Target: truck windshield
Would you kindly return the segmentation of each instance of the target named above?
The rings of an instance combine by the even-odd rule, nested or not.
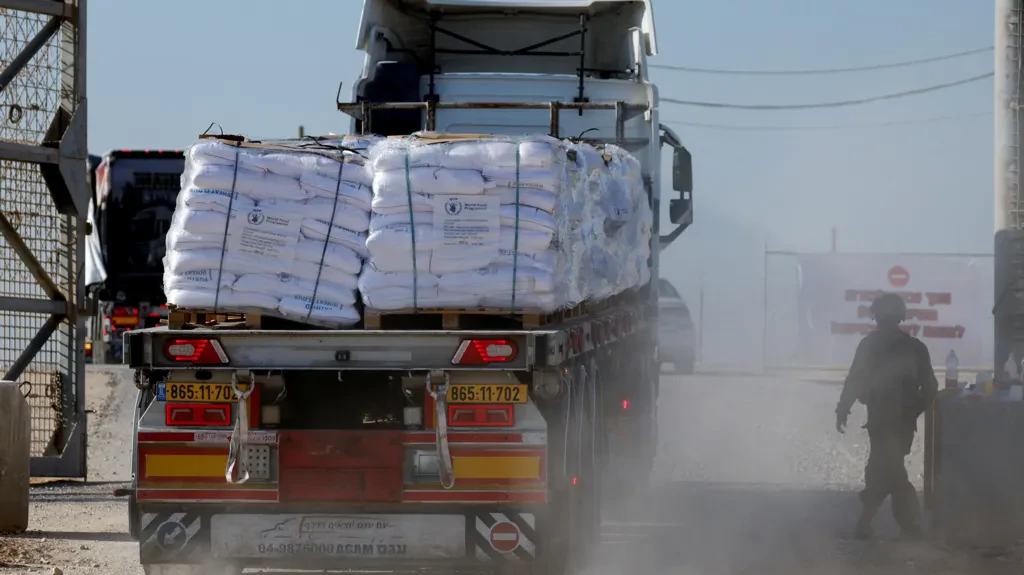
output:
[[[138,157],[109,157],[109,189],[103,201],[103,241],[108,275],[122,278],[162,274],[162,261],[165,251],[165,236],[171,221],[184,165],[184,158],[180,156]]]

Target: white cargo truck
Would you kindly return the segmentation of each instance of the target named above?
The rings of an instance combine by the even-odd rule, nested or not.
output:
[[[627,150],[641,164],[644,200],[654,214],[647,282],[643,286],[551,314],[418,310],[392,323],[385,313],[352,329],[288,328],[212,315],[187,323],[171,319],[169,326],[131,331],[125,338],[125,363],[136,370],[138,397],[129,521],[147,573],[223,573],[250,567],[297,569],[480,569],[514,573],[568,573],[596,548],[603,498],[647,482],[656,446],[658,271],[659,252],[692,222],[691,158],[675,134],[659,123],[658,90],[648,79],[648,59],[658,53],[650,0],[366,0],[359,25],[358,48],[367,55],[351,101],[336,104],[352,121],[350,133],[402,138],[418,132],[512,136],[539,134]],[[675,228],[664,235],[658,232],[662,190],[673,190],[668,211]],[[671,161],[672,182],[662,182],[663,162]]]

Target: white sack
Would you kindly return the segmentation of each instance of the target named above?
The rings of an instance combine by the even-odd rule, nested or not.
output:
[[[270,274],[287,273],[309,281],[317,281],[318,274],[320,280],[354,288],[357,284],[355,275],[327,266],[320,267],[316,264],[297,260],[287,261],[228,251],[223,254],[219,248],[204,248],[181,251],[168,251],[165,260],[165,269],[171,273],[180,273],[210,269],[221,270],[240,275],[249,273]]]
[[[438,275],[423,273],[416,275],[416,289],[413,288],[413,274],[405,272],[381,272],[366,268],[360,278],[360,290],[367,308],[382,310],[398,310],[416,307],[464,308],[489,307],[509,309],[513,303],[511,295],[511,269],[497,269]],[[542,289],[552,287],[550,274],[521,272],[517,276],[517,290],[514,304],[517,309],[551,311],[559,307],[560,301],[556,295]]]
[[[435,195],[419,193],[408,194],[403,190],[386,189],[375,193],[371,205],[372,213],[377,214],[384,214],[407,213],[409,210],[410,198],[413,211],[425,211],[432,212],[434,208]],[[516,190],[508,188],[486,188],[481,195],[487,197],[495,197],[503,205],[515,205],[518,198],[518,204],[533,207],[552,214],[557,207],[557,198],[553,192],[541,190],[521,189],[517,195]]]
[[[226,288],[220,290],[219,295],[217,290],[209,289],[193,289],[166,290],[167,301],[181,308],[215,310],[219,311],[230,310],[244,311],[253,310],[275,310],[279,304],[277,299],[266,295],[247,293],[238,293]]]
[[[406,157],[410,168],[423,167],[442,167],[452,169],[472,170],[487,167],[494,169],[515,169],[517,147],[519,152],[519,169],[550,169],[558,163],[559,141],[543,135],[520,142],[496,139],[460,140],[441,143],[427,144],[428,140],[402,139],[391,139],[384,143],[377,143],[372,151],[372,167],[376,172],[403,169],[407,166]]]
[[[389,171],[377,171],[374,176],[372,188],[375,195],[400,195],[404,197],[410,193],[427,194],[453,194],[462,195],[481,194],[487,186],[481,170],[458,170],[428,167],[409,168],[408,174],[404,169]]]
[[[442,249],[434,234],[432,225],[416,225],[416,269],[423,273],[447,273],[473,270],[487,266],[496,260],[501,250],[511,253],[515,251],[515,229],[501,226],[498,242],[480,246],[464,246]],[[370,233],[367,239],[367,248],[371,254],[370,262],[375,269],[381,271],[409,271],[413,269],[412,242],[412,227],[407,224],[395,224]],[[528,254],[542,253],[551,246],[553,234],[528,230],[520,230],[518,252]]]
[[[313,321],[341,326],[350,326],[359,322],[360,316],[357,310],[349,306],[323,301],[318,297],[310,313],[311,298],[293,296],[282,299],[277,309],[282,316],[299,321],[304,321],[308,318]]]
[[[302,174],[312,173],[337,179],[339,168],[338,160],[318,150],[296,148],[303,154],[290,153],[275,149],[263,150],[259,148],[234,146],[217,140],[210,139],[198,142],[189,148],[185,159],[192,165],[217,165],[234,167],[237,158],[238,166],[246,170],[271,172],[298,179]],[[342,180],[366,186],[370,185],[372,177],[361,158],[349,152],[345,152],[347,162],[342,170]],[[349,146],[349,140],[342,140],[340,144],[355,148],[359,145]],[[363,142],[364,148],[371,140]]]
[[[329,220],[333,207],[334,215],[334,224],[355,232],[364,232],[368,230],[370,217],[368,209],[349,203],[343,198],[339,198],[337,202],[332,199],[320,197],[316,197],[303,201],[279,200],[275,199],[260,201],[259,206],[266,210],[280,210],[280,211],[300,214],[304,218],[308,218]]]
[[[185,289],[216,290],[218,285],[222,288],[231,288],[238,276],[229,272],[219,272],[215,269],[207,269],[179,273],[171,272],[165,273],[163,280],[164,290],[181,290]]]
[[[294,296],[312,298],[315,290],[316,299],[336,304],[351,306],[355,304],[356,299],[354,286],[348,287],[336,285],[330,282],[322,281],[317,285],[315,281],[307,280],[287,274],[243,274],[234,283],[232,289],[237,292],[253,293],[262,294],[282,299]]]
[[[554,216],[549,213],[530,206],[519,206],[518,211],[515,205],[500,205],[500,223],[503,228],[507,227],[513,235],[518,220],[518,228],[522,231],[531,231],[543,233],[555,233],[558,223]],[[392,213],[383,214],[375,213],[372,219],[369,231],[374,232],[396,225],[410,224],[409,210],[397,210]],[[433,226],[434,220],[434,210],[414,210],[412,220],[418,227],[425,225]]]
[[[298,179],[269,172],[248,170],[240,167],[236,170],[233,166],[206,164],[188,165],[182,177],[182,187],[208,188],[236,192],[256,200],[275,198],[293,200],[304,200],[314,196],[311,192],[302,188]]]
[[[302,237],[313,240],[323,241],[344,246],[364,256],[368,255],[366,244],[367,234],[351,231],[337,224],[331,225],[328,220],[308,218],[302,221],[301,228]]]
[[[231,211],[248,211],[256,207],[256,201],[249,197],[235,192],[233,195],[230,191],[217,189],[203,189],[192,186],[183,186],[177,198],[177,207],[181,208],[183,206],[195,210],[211,210],[226,214],[230,205]]]

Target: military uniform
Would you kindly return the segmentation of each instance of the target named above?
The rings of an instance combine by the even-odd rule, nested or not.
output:
[[[927,347],[919,340],[903,332],[895,322],[883,325],[860,341],[836,410],[838,427],[841,432],[853,403],[859,400],[867,406],[867,421],[864,427],[869,432],[870,454],[865,470],[865,487],[860,494],[863,510],[858,526],[858,536],[869,536],[871,520],[888,496],[892,497],[891,505],[894,517],[904,532],[910,534],[920,530],[920,509],[915,488],[908,479],[904,459],[910,452],[919,417],[935,397],[938,387]]]

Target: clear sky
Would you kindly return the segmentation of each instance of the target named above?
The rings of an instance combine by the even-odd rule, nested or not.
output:
[[[736,354],[759,356],[764,241],[773,249],[818,251],[830,249],[830,230],[836,227],[839,251],[992,252],[993,119],[987,115],[937,123],[834,131],[731,131],[675,125],[694,157],[697,222],[663,257],[668,275],[695,308],[701,286],[705,292],[705,343],[708,360],[744,363]],[[340,81],[346,98],[363,61],[354,47],[361,3],[356,0],[181,0],[174,2],[103,0],[89,3],[88,55],[89,145],[94,154],[117,148],[184,148],[213,121],[231,132],[256,137],[292,137],[303,124],[308,133],[345,132],[348,120],[333,107]],[[863,0],[855,3],[811,0],[653,0],[661,53],[652,63],[714,68],[774,69],[847,67],[921,58],[986,46],[993,42],[993,2],[977,0]],[[653,71],[662,95],[690,100],[781,104],[854,99],[941,83],[992,71],[994,55],[988,53],[910,68],[827,76],[740,77]],[[715,124],[757,125],[820,125],[874,123],[991,112],[993,104],[992,81],[987,80],[926,95],[841,109],[774,112],[705,109],[663,104],[662,119]]]

